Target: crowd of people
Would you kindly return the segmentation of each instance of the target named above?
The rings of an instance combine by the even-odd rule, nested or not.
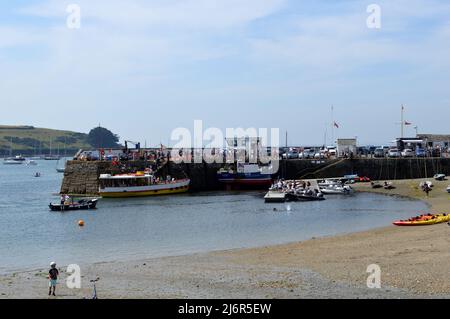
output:
[[[288,180],[280,179],[275,181],[270,188],[271,191],[275,191],[282,192],[295,195],[300,194],[311,195],[319,193],[319,189],[312,187],[311,183],[308,180],[307,182],[298,180]]]

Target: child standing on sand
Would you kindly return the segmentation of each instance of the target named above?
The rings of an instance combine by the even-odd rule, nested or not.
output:
[[[48,295],[54,294],[52,295],[55,296],[55,293],[58,275],[59,275],[59,272],[56,267],[56,263],[54,262],[53,262],[50,264],[51,268],[49,271],[49,277],[48,275],[49,281],[49,291]],[[52,287],[53,289],[53,294],[52,291]]]

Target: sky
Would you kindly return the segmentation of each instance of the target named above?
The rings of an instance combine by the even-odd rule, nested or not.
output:
[[[195,120],[202,120],[204,128],[279,128],[284,143],[284,135],[287,130],[290,145],[330,144],[333,138],[357,137],[360,144],[385,145],[400,135],[400,106],[405,105],[405,120],[414,124],[406,128],[406,135],[415,136],[415,125],[420,133],[449,133],[450,107],[450,0],[339,0],[126,0],[22,0],[14,1],[0,0],[0,124],[21,124],[86,132],[98,125],[109,128],[123,139],[144,142],[148,145],[173,144],[169,139],[173,130],[182,127],[193,130]],[[380,28],[367,28],[367,6],[377,4],[381,10]],[[70,13],[66,12],[68,4],[77,4],[81,10],[80,28],[69,28],[67,23]],[[340,126],[332,130],[333,120]]]

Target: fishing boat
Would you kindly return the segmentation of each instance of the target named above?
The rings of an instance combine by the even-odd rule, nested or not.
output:
[[[225,184],[251,186],[264,187],[272,185],[272,180],[271,167],[267,166],[261,166],[257,164],[251,164],[240,162],[238,162],[235,170],[234,167],[223,168],[218,171],[217,174],[218,181]]]
[[[96,204],[97,206],[98,199],[94,198],[96,199],[83,199],[76,202],[72,202],[63,204],[64,205],[51,203],[50,202],[49,207],[51,211],[64,211],[83,210],[96,209]]]
[[[138,173],[112,175],[110,174],[101,174],[99,180],[99,195],[105,198],[116,198],[139,197],[174,194],[187,192],[189,188],[190,179],[170,179],[168,178],[164,180],[157,178],[152,174],[148,172],[136,172]]]

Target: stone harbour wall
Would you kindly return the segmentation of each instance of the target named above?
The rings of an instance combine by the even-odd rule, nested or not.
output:
[[[438,172],[450,176],[450,159],[446,158],[431,159],[427,158],[402,158],[400,159],[352,159],[325,161],[301,160],[293,160],[281,161],[279,170],[275,177],[282,177],[286,179],[306,179],[340,177],[350,174],[356,174],[369,177],[373,180],[387,180],[421,178],[429,178]],[[67,161],[66,169],[61,187],[61,193],[93,196],[98,193],[99,183],[99,176],[106,173],[113,174],[121,172],[120,167],[114,166],[110,162]],[[205,163],[197,164],[192,163],[182,164],[169,163],[158,170],[158,176],[171,176],[177,178],[189,177],[191,180],[190,191],[202,191],[219,190],[225,188],[217,180],[216,173],[222,166],[222,164],[209,164]],[[144,161],[137,161],[124,163],[129,170],[141,170],[155,164]]]

